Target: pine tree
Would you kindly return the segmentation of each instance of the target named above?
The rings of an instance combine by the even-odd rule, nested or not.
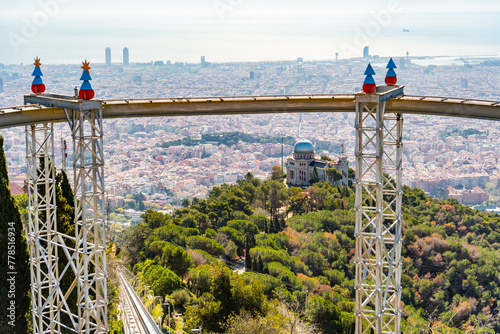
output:
[[[264,271],[264,265],[262,260],[261,255],[259,255],[258,260],[258,270],[256,270],[260,273],[263,273]]]
[[[57,175],[57,182],[62,192],[62,197],[64,197],[69,205],[73,208],[73,210],[74,211],[74,198],[73,192],[71,188],[71,186],[67,177],[67,175],[64,170],[60,170],[62,171]],[[74,213],[75,212],[73,212],[72,219],[74,219]]]
[[[14,198],[10,193],[6,160],[3,145],[3,137],[0,136],[0,282],[2,282],[0,286],[0,333],[14,333],[24,334],[29,332],[30,304],[30,283],[29,254],[27,242],[24,233],[19,208]],[[11,296],[10,289],[11,285],[7,279],[11,279],[15,288],[15,293]]]
[[[278,215],[274,216],[273,221],[273,228],[275,232],[273,233],[279,233],[281,230],[280,224],[277,216]]]
[[[257,272],[258,272],[258,260],[257,258],[253,258],[252,261],[252,271]]]
[[[285,229],[286,227],[286,222],[284,218],[284,215],[282,214],[280,219],[280,223],[281,231]]]
[[[274,218],[272,216],[269,222],[269,226],[268,231],[270,233],[276,233],[279,231],[276,231],[274,222]]]
[[[61,172],[56,175],[56,195],[57,217],[57,228],[58,232],[71,237],[75,237],[74,210],[74,198],[72,190],[66,174],[63,169]],[[70,268],[65,273],[61,281],[61,288],[64,293],[69,289],[75,278],[74,272]],[[73,314],[77,314],[77,292],[74,288],[72,292],[67,298],[68,305],[73,313]],[[58,251],[59,258],[58,263],[60,275],[62,273],[68,262],[68,260],[62,248],[61,247]],[[72,323],[68,316],[63,312],[61,315],[61,322],[72,329]],[[66,246],[73,248],[75,245],[74,241],[68,238],[65,238],[65,242]],[[71,333],[71,331],[65,328],[61,328],[62,333]]]
[[[250,255],[250,243],[247,236],[245,246],[245,266],[247,269],[251,269],[252,267],[252,259]]]
[[[313,170],[310,181],[309,182],[311,185],[316,183],[320,181],[318,171],[316,167],[316,165],[313,169]]]

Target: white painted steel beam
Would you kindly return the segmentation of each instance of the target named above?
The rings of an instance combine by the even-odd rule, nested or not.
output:
[[[107,308],[107,278],[104,203],[104,161],[102,115],[102,108],[86,109],[71,110],[69,114],[70,118],[70,123],[74,145],[74,157],[73,161],[75,202],[76,259],[77,267],[76,274],[79,324],[78,333],[93,334],[107,333],[108,329]]]
[[[355,206],[356,214],[355,237],[356,241],[355,258],[355,288],[356,300],[355,304],[356,334],[383,333],[400,333],[401,312],[400,308],[401,290],[401,207],[402,193],[401,189],[402,173],[402,114],[390,114],[385,107],[390,100],[403,94],[403,87],[377,87],[377,93],[373,94],[360,93],[356,95],[356,191]]]
[[[28,214],[29,224],[27,240],[29,244],[30,254],[31,287],[32,305],[33,331],[40,334],[51,333],[58,333],[60,329],[60,313],[57,307],[60,296],[59,291],[58,251],[57,242],[56,187],[54,160],[54,140],[52,123],[45,123],[26,126],[27,183],[28,189]]]

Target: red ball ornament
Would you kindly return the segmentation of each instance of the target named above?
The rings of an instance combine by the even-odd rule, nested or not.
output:
[[[31,87],[33,93],[38,94],[44,93],[46,88],[44,84],[33,84]]]
[[[385,82],[388,86],[392,86],[396,85],[397,81],[397,77],[395,76],[391,77],[385,77]]]
[[[84,100],[91,100],[95,95],[95,94],[93,89],[89,90],[80,90],[79,93],[79,97]]]
[[[376,90],[376,84],[363,84],[363,88],[362,88],[364,92],[370,94],[370,93],[374,93]]]

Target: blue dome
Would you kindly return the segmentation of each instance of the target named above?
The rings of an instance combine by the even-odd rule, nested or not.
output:
[[[304,139],[299,139],[295,145],[294,149],[294,153],[303,154],[314,154],[314,147],[312,143],[308,140]]]

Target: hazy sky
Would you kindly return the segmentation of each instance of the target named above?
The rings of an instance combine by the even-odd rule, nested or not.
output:
[[[382,9],[393,3],[399,3],[405,12],[410,13],[420,12],[435,13],[461,12],[465,13],[476,12],[500,12],[500,0],[473,0],[466,1],[454,0],[387,0],[357,0],[353,2],[333,0],[187,0],[146,0],[142,1],[118,0],[87,0],[83,2],[74,0],[24,0],[18,1],[0,0],[1,9],[0,16],[6,19],[21,15],[29,16],[45,4],[47,5],[55,1],[61,5],[60,14],[75,16],[83,20],[88,16],[104,15],[112,19],[117,16],[125,14],[143,15],[188,16],[218,16],[220,8],[226,7],[231,15],[240,16],[280,17],[292,15],[296,17],[313,16],[327,16],[333,14],[343,14],[354,15],[361,12],[368,12]]]
[[[346,58],[359,55],[361,44],[369,45],[374,52],[382,55],[403,54],[408,51],[415,55],[452,53],[457,54],[500,54],[500,0],[455,1],[449,0],[357,0],[353,1],[321,0],[135,0],[82,0],[0,0],[0,63],[29,63],[35,54],[42,56],[46,63],[73,62],[86,57],[93,58],[95,62],[104,62],[103,50],[107,45],[113,48],[113,61],[120,61],[119,55],[124,46],[131,48],[131,61],[149,61],[157,59],[180,61],[193,61],[203,54],[212,61],[228,61],[290,59],[299,56],[309,59],[331,59],[336,51]],[[403,28],[411,29],[412,34],[400,35]]]

